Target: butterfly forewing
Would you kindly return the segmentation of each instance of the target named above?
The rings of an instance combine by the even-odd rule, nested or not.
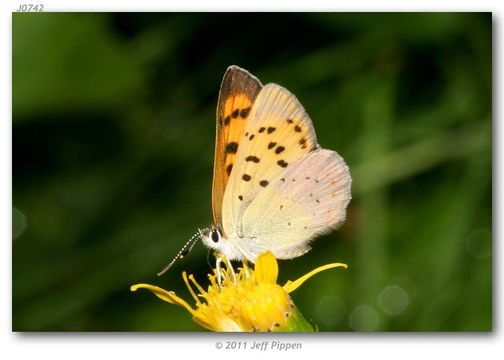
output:
[[[216,145],[215,149],[214,170],[212,193],[212,202],[214,225],[221,226],[222,222],[222,209],[224,193],[228,180],[235,163],[235,158],[241,141],[244,136],[246,124],[250,116],[252,106],[262,86],[258,79],[245,70],[235,66],[230,66],[225,73],[220,90],[217,111]]]
[[[279,85],[273,84],[268,84],[261,90],[254,103],[245,128],[245,132],[236,155],[234,167],[225,191],[223,202],[223,230],[230,239],[236,238],[242,238],[247,235],[244,226],[244,213],[257,196],[266,191],[277,174],[285,172],[294,161],[318,147],[314,130],[310,119],[296,97]]]

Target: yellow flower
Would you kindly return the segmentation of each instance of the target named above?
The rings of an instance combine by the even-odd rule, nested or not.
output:
[[[187,276],[185,271],[182,275],[185,283],[196,303],[195,308],[191,307],[188,303],[173,292],[148,284],[139,284],[131,286],[131,292],[141,288],[147,289],[166,302],[184,307],[192,314],[194,321],[207,329],[214,331],[313,331],[313,326],[307,321],[297,309],[289,295],[311,277],[320,272],[329,269],[339,267],[347,268],[347,264],[337,263],[328,264],[315,269],[294,281],[289,281],[283,286],[277,285],[278,265],[273,253],[267,252],[258,257],[254,269],[248,267],[246,263],[236,273],[227,259],[221,255],[218,256],[216,267],[209,276],[210,284],[207,291],[202,288],[192,275]]]

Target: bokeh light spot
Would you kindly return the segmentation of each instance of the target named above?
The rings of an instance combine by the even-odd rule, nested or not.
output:
[[[379,319],[378,314],[374,308],[368,305],[358,305],[352,312],[349,317],[349,325],[352,330],[361,332],[374,331],[378,327]]]
[[[337,296],[324,296],[318,304],[316,308],[316,315],[319,321],[324,324],[330,326],[334,326],[339,324],[344,319],[346,312],[347,308],[345,302]]]
[[[408,305],[409,299],[407,292],[402,288],[396,285],[388,286],[380,293],[378,298],[379,306],[386,314],[394,316],[401,314]]]
[[[12,234],[13,238],[17,238],[20,237],[25,230],[27,225],[27,223],[25,215],[18,209],[14,207],[13,206],[12,217]]]

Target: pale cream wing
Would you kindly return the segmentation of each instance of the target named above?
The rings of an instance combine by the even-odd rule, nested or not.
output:
[[[312,123],[304,109],[295,96],[281,86],[274,84],[266,84],[259,93],[252,107],[245,129],[245,137],[241,140],[236,156],[234,166],[225,190],[222,209],[222,221],[224,233],[230,240],[244,238],[245,232],[243,220],[245,211],[259,194],[265,191],[277,174],[285,172],[293,162],[318,147]]]
[[[300,158],[282,172],[273,177],[269,186],[257,194],[244,213],[240,215],[240,221],[245,238],[237,243],[237,247],[250,259],[254,259],[261,253],[265,251],[272,251],[277,258],[286,259],[300,256],[310,249],[309,244],[315,237],[335,228],[345,220],[347,206],[351,198],[351,177],[347,166],[342,158],[334,151],[323,149],[318,149]]]

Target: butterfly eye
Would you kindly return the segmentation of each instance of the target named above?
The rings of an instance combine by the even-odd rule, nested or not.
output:
[[[213,242],[217,243],[220,239],[220,235],[218,229],[213,229],[211,235],[211,239],[212,237]]]

